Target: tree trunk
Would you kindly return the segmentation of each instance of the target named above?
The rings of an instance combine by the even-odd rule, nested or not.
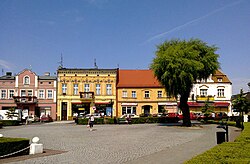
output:
[[[190,127],[191,127],[190,114],[190,112],[189,107],[187,103],[189,95],[189,94],[190,93],[186,94],[185,93],[181,95],[180,100],[180,106],[179,106],[182,111],[183,115],[183,126]]]

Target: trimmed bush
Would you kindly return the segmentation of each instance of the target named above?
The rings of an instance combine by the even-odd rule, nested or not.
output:
[[[29,139],[21,138],[8,138],[2,137],[4,138],[0,138],[0,146],[1,150],[0,152],[0,156],[6,155],[11,153],[16,152],[25,148],[29,147]],[[21,152],[17,153],[11,156],[13,156],[24,155],[29,154],[29,148]]]
[[[250,123],[246,123],[244,124],[245,128],[244,130],[241,134],[235,141],[236,142],[225,142],[219,145],[218,145],[202,154],[197,156],[186,162],[188,164],[207,163],[234,163],[250,163]]]
[[[16,126],[20,125],[21,122],[16,120],[1,120],[3,126]]]

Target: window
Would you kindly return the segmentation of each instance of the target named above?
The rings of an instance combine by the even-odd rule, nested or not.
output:
[[[90,91],[90,87],[89,84],[85,84],[84,87],[84,92],[89,92]]]
[[[30,84],[30,78],[27,76],[25,76],[24,79],[24,84]]]
[[[1,99],[6,99],[6,90],[1,90]]]
[[[9,98],[13,98],[14,94],[14,90],[9,90]]]
[[[217,92],[218,90],[217,95],[219,97],[224,97],[224,89],[218,89]]]
[[[32,90],[28,90],[28,96],[33,96],[33,91]]]
[[[25,90],[21,90],[21,96],[26,96],[26,91]]]
[[[122,107],[122,115],[127,114],[136,114],[136,107],[134,106],[125,106],[127,107]]]
[[[73,89],[73,94],[76,95],[78,94],[78,84],[74,84]]]
[[[132,98],[136,98],[136,91],[132,91]]]
[[[222,78],[217,78],[218,80],[218,82],[222,82]]]
[[[200,89],[200,96],[207,96],[207,89]]]
[[[112,95],[112,85],[110,84],[106,84],[106,94],[108,95]]]
[[[158,98],[162,98],[162,91],[158,91]]]
[[[62,93],[65,94],[66,94],[67,90],[67,84],[63,83],[65,84],[62,84]]]
[[[44,99],[45,94],[44,96],[44,90],[39,90],[39,97],[40,99]]]
[[[49,99],[53,99],[53,90],[47,90],[47,98]]]
[[[96,84],[96,95],[101,95],[101,85],[100,84]]]
[[[145,93],[144,97],[146,98],[150,98],[150,96],[149,91],[145,91]]]
[[[127,97],[127,91],[122,91],[122,97]]]

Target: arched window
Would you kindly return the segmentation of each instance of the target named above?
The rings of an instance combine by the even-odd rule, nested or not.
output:
[[[25,76],[24,79],[24,84],[30,84],[30,80],[29,76]]]

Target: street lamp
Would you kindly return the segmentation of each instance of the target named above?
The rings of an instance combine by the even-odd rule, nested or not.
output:
[[[110,102],[111,110],[111,117],[112,119],[113,111],[113,102],[111,98]]]

